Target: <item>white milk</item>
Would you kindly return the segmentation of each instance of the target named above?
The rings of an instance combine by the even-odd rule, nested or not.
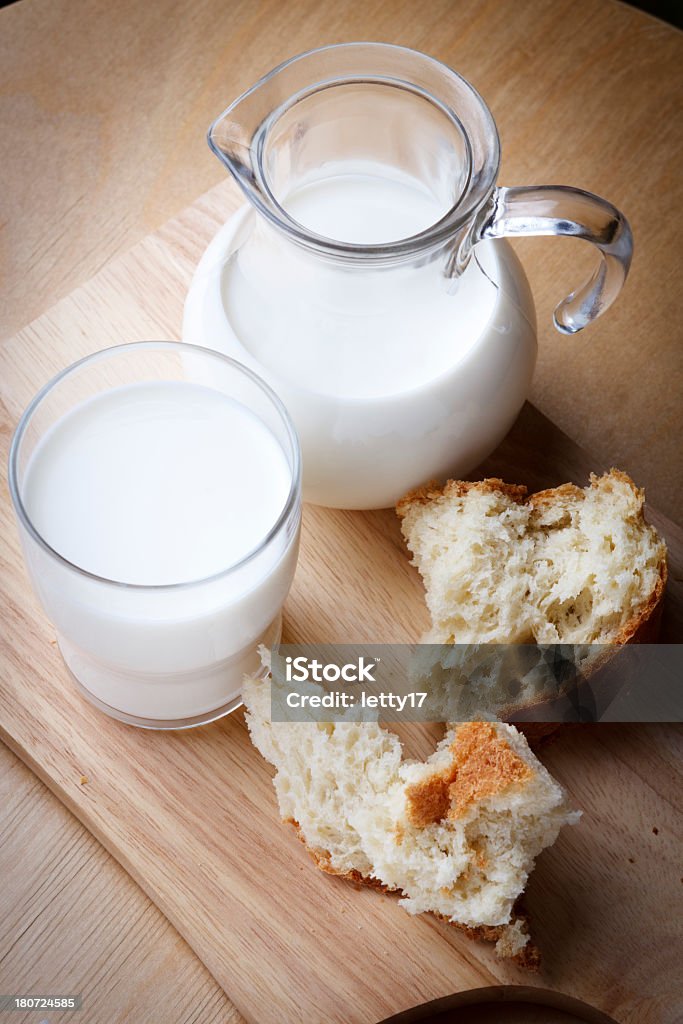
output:
[[[225,572],[259,547],[285,508],[293,476],[279,441],[250,410],[220,392],[196,383],[162,381],[114,388],[81,403],[55,423],[39,442],[27,466],[22,490],[25,508],[37,531],[60,556],[87,572],[124,585],[116,586],[85,576],[46,555],[38,546],[24,544],[39,593],[56,627],[65,660],[80,683],[100,701],[125,714],[151,720],[174,720],[203,715],[238,697],[243,671],[257,669],[256,644],[277,640],[280,610],[293,575],[297,537],[280,536],[234,572]]]
[[[394,174],[390,177],[380,168],[366,165],[365,172],[333,174],[298,188],[284,200],[283,206],[289,215],[310,231],[334,240],[356,244],[369,245],[400,240],[422,232],[443,217],[448,210],[430,192],[420,186],[414,179]]]
[[[109,580],[151,586],[205,579],[233,565],[260,544],[283,510],[292,478],[283,450],[266,426],[251,411],[219,392],[195,383],[155,382],[113,389],[83,403],[60,420],[44,437],[33,454],[24,480],[24,503],[36,529],[55,550],[73,564]]]
[[[308,258],[288,244],[286,253],[270,231],[264,240],[255,239],[240,251],[226,280],[225,300],[230,321],[239,338],[258,363],[300,387],[319,393],[348,399],[375,398],[412,390],[446,373],[483,330],[490,314],[490,301],[483,301],[485,288],[474,289],[472,302],[458,305],[432,262],[418,268],[412,264],[382,272],[341,271],[320,260]],[[288,214],[309,230],[342,241],[365,244],[407,237],[423,230],[442,217],[445,210],[431,195],[409,182],[364,173],[328,177],[293,192],[283,204]],[[261,296],[265,286],[278,307],[276,317]]]
[[[344,265],[311,253],[288,240],[249,209],[238,213],[218,235],[201,260],[186,304],[183,339],[215,347],[246,363],[267,379],[286,404],[297,428],[302,445],[304,498],[315,503],[354,508],[391,506],[405,491],[435,477],[465,473],[486,456],[507,432],[526,396],[536,355],[533,303],[522,271],[507,244],[481,243],[463,275],[455,281],[445,275],[446,254],[383,268]],[[445,207],[413,179],[391,176],[390,169],[370,165],[310,182],[291,193],[282,204],[288,215],[311,232],[345,242],[368,244],[391,241],[418,233],[444,217]]]

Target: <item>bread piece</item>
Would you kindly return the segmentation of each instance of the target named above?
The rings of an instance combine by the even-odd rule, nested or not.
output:
[[[626,474],[614,469],[601,477],[592,476],[585,490],[570,484],[527,496],[526,488],[489,479],[474,483],[450,480],[444,487],[430,486],[407,495],[397,506],[403,533],[425,584],[432,626],[423,641],[438,644],[466,643],[615,644],[653,639],[666,580],[666,546],[643,516],[644,494]]]
[[[451,728],[427,762],[403,761],[399,737],[371,722],[315,723],[271,723],[269,680],[247,679],[242,693],[253,743],[276,768],[274,783],[283,819],[295,823],[302,839],[323,870],[401,893],[401,905],[413,915],[429,910],[480,938],[496,940],[499,955],[514,957],[532,967],[537,961],[537,952],[531,945],[524,920],[515,909],[537,855],[555,839],[562,825],[576,820],[563,791],[529,749],[524,737],[513,727],[496,723],[466,723]]]
[[[426,762],[404,761],[398,738],[375,723],[270,723],[270,682],[246,679],[243,693],[252,740],[277,771],[274,781],[283,819],[293,822],[321,869],[401,894],[401,903],[410,913],[433,912],[478,938],[496,941],[496,952],[532,967],[538,962],[518,901],[538,853],[554,841],[562,825],[576,821],[563,791],[529,749],[525,738],[514,727],[492,722],[468,722],[449,728],[443,741]],[[665,546],[642,518],[643,495],[625,475],[614,470],[582,490],[570,484],[526,498],[526,489],[493,479],[474,484],[456,482],[415,492],[398,504],[404,532],[425,582],[434,627],[425,639],[438,644],[496,642],[622,643],[642,637],[655,621],[666,579]]]

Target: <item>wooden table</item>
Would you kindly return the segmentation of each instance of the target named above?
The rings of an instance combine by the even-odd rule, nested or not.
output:
[[[678,467],[681,424],[678,227],[673,213],[681,209],[681,121],[675,106],[680,93],[683,44],[677,31],[610,0],[517,0],[513,2],[334,2],[175,2],[105,4],[102,0],[28,0],[0,11],[0,116],[3,130],[2,337],[18,329],[219,180],[223,172],[204,144],[204,130],[216,113],[263,72],[290,54],[325,42],[374,37],[423,49],[453,64],[481,90],[498,120],[505,155],[501,180],[507,184],[565,181],[602,193],[624,209],[635,227],[636,257],[627,290],[606,321],[574,340],[561,339],[550,327],[550,309],[539,309],[541,353],[532,399],[548,416],[597,455],[628,468],[662,510],[677,519],[683,487]],[[8,750],[1,748],[0,991],[68,989],[88,993],[88,1021],[238,1022],[239,1017],[204,967],[161,914],[103,849]],[[534,253],[532,274],[553,273],[559,299],[579,278],[590,256],[573,244],[532,240],[517,246],[522,257]]]

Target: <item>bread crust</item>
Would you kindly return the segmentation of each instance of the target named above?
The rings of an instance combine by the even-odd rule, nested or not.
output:
[[[396,511],[399,518],[403,518],[415,505],[426,505],[440,498],[461,497],[470,492],[504,494],[517,504],[524,504],[527,499],[528,491],[525,485],[509,484],[498,478],[487,478],[480,481],[474,481],[450,480],[442,485],[434,481],[413,490],[400,499],[396,506]]]
[[[372,888],[386,895],[392,895],[400,898],[404,895],[401,889],[388,887],[378,879],[363,874],[355,869],[346,872],[333,868],[328,851],[315,849],[308,846],[297,821],[288,817],[285,822],[293,826],[299,839],[317,866],[321,871],[357,885],[361,885]],[[430,912],[433,917],[440,920],[464,933],[469,939],[491,943],[496,943],[503,938],[508,927],[520,922],[528,935],[530,927],[530,918],[520,899],[516,904],[509,925],[489,926],[484,925],[472,927],[453,921],[436,912]],[[535,973],[541,969],[541,954],[537,946],[529,939],[525,946],[515,954],[505,959],[515,963],[524,970]]]
[[[469,721],[457,725],[454,743],[450,747],[451,762],[420,781],[405,787],[407,818],[414,827],[421,828],[448,818],[454,820],[464,813],[470,804],[501,792],[514,785],[522,785],[532,777],[533,771],[512,749],[505,739],[500,737],[490,722]]]

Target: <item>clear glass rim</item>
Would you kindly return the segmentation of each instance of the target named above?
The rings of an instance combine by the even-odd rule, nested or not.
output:
[[[235,175],[240,185],[261,213],[276,227],[282,230],[298,244],[333,257],[371,261],[408,256],[442,246],[467,223],[493,190],[500,166],[500,141],[494,118],[482,97],[470,82],[443,61],[411,48],[391,43],[368,41],[357,41],[328,45],[307,50],[286,60],[262,77],[228,106],[212,123],[207,134],[209,147],[233,174],[232,166],[216,141],[216,128],[246,99],[268,82],[297,63],[322,54],[343,51],[373,49],[394,52],[409,60],[431,64],[444,72],[469,94],[474,102],[477,119],[475,128],[490,156],[473,182],[472,151],[472,132],[464,126],[456,111],[408,78],[402,79],[373,74],[371,66],[363,76],[337,75],[331,72],[329,78],[315,83],[294,95],[270,113],[258,131],[259,138],[255,158],[259,184],[267,193],[267,202],[263,201],[260,189],[246,188],[239,175]],[[400,85],[426,98],[459,126],[468,152],[469,164],[466,184],[452,205],[439,220],[416,234],[403,239],[369,245],[345,242],[314,233],[289,216],[272,194],[262,167],[262,154],[267,134],[281,116],[297,102],[323,86],[344,85],[352,82]]]
[[[32,538],[46,553],[71,571],[100,583],[120,588],[139,591],[171,591],[195,587],[217,581],[236,572],[260,554],[287,524],[300,505],[301,485],[301,454],[299,440],[291,418],[283,402],[268,384],[248,367],[236,360],[214,350],[184,342],[156,340],[134,342],[114,345],[85,356],[66,367],[48,381],[37,393],[23,412],[12,437],[8,462],[8,481],[11,499],[18,519]],[[213,358],[236,371],[256,385],[274,407],[285,427],[293,456],[290,487],[286,501],[276,521],[262,540],[239,560],[211,575],[193,580],[159,584],[141,584],[112,579],[92,572],[72,562],[50,545],[35,526],[22,500],[18,478],[18,463],[20,446],[30,422],[41,404],[64,380],[84,367],[126,351],[156,350],[182,352],[193,351],[205,358]]]

